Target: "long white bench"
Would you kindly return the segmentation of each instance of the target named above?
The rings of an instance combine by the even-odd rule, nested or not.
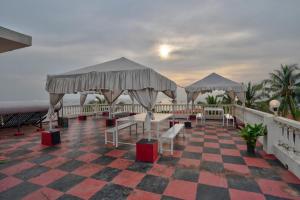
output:
[[[173,141],[174,139],[179,133],[182,129],[184,130],[183,135],[184,137],[185,135],[185,133],[184,124],[176,124],[170,128],[165,132],[161,135],[160,140],[160,153],[163,153],[163,143],[166,141],[170,141],[170,149],[166,149],[165,151],[171,151],[171,155],[173,155],[173,149],[174,143]]]
[[[110,128],[105,130],[105,144],[109,143],[113,143],[114,146],[118,147],[118,131],[129,127],[130,129],[130,135],[131,133],[131,126],[135,125],[136,127],[136,134],[137,132],[137,123],[135,122],[128,122],[121,124],[115,127]],[[113,137],[113,140],[111,141],[109,141],[107,136],[108,133],[111,133]]]

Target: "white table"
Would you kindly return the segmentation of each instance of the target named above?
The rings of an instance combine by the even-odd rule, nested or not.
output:
[[[154,119],[151,120],[151,123],[156,123],[157,125],[157,138],[159,138],[160,132],[160,123],[165,120],[170,118],[174,115],[172,114],[167,114],[157,113],[153,113]],[[142,122],[143,124],[143,133],[144,131],[144,125],[147,113],[141,113],[139,114],[138,114],[122,118],[117,119],[116,123],[121,122],[129,121]],[[116,125],[117,127],[117,124]]]
[[[223,120],[222,124],[224,127],[224,112],[223,108],[213,107],[205,107],[204,110],[204,122],[206,121],[206,117],[210,111],[211,112],[216,113],[215,116],[219,116],[221,117],[219,118]]]

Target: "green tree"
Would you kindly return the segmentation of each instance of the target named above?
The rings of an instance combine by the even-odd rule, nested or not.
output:
[[[271,93],[271,99],[275,99],[279,100],[281,104],[280,103],[279,111],[281,115],[286,116],[290,113],[293,117],[295,119],[297,118],[298,112],[296,105],[295,96],[296,98],[296,91],[299,90],[300,83],[299,81],[300,75],[298,66],[295,64],[291,65],[281,65],[281,68],[278,70],[276,70],[272,73],[270,73],[270,78],[264,81],[265,85],[265,89]]]
[[[211,105],[220,104],[221,102],[218,96],[208,95],[205,99],[207,104]]]
[[[269,95],[265,92],[263,88],[264,84],[262,83],[257,84],[253,84],[250,82],[249,81],[246,87],[245,98],[245,106],[251,108],[255,108],[257,109],[263,103],[263,99],[269,98]]]

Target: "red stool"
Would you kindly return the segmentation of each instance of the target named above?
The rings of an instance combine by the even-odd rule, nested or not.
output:
[[[116,124],[116,119],[114,118],[110,119],[106,119],[106,127],[109,127],[117,125]]]
[[[104,111],[102,114],[102,116],[109,116],[109,112],[108,111]]]
[[[196,115],[189,115],[189,120],[196,120]]]
[[[85,115],[79,115],[78,118],[78,120],[82,121],[87,120],[87,116]]]
[[[173,121],[169,121],[169,127],[171,128],[173,125],[178,124],[179,124],[179,121],[174,121],[174,124]]]
[[[41,140],[42,145],[52,146],[60,143],[60,131],[58,130],[52,130],[50,131],[42,131],[42,135]]]
[[[147,162],[149,162],[154,163],[158,157],[158,141],[153,139],[149,141],[147,140],[149,139],[140,139],[136,144],[136,161]]]

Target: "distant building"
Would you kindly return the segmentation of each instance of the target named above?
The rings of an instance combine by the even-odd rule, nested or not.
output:
[[[15,31],[5,28],[0,26],[0,53],[4,53],[5,52],[10,51],[21,48],[27,47],[32,45],[32,37]]]

